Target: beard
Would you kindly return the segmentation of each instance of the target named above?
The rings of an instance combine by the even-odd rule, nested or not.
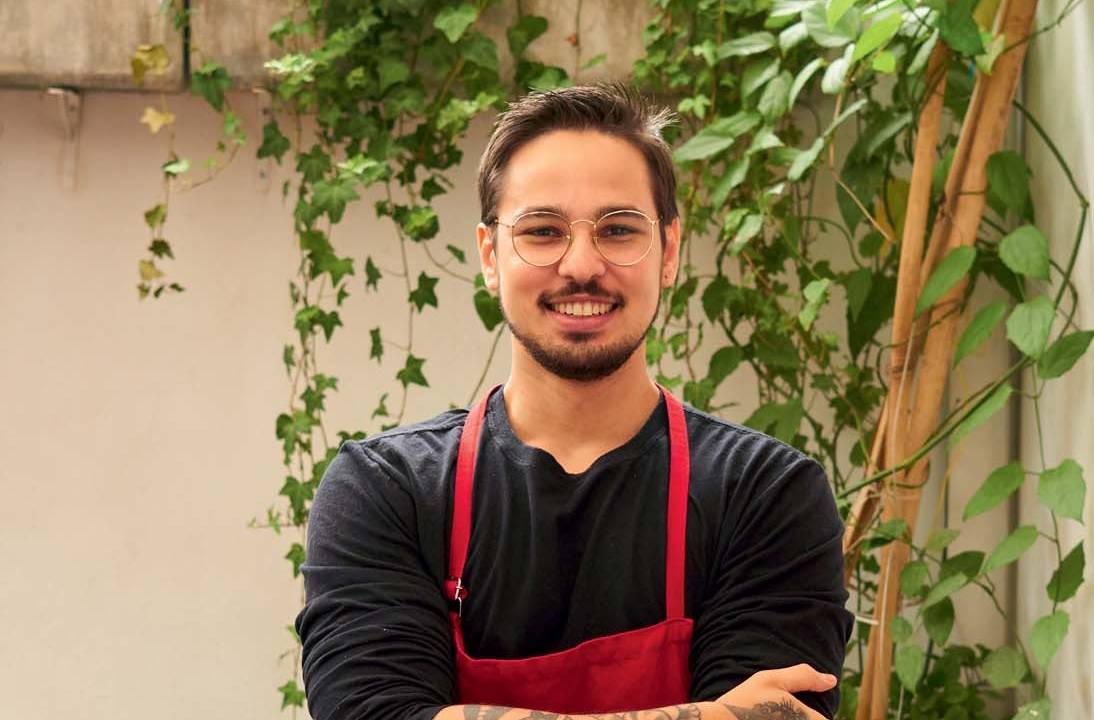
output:
[[[594,346],[595,335],[583,333],[563,333],[563,342],[557,342],[526,332],[512,321],[505,312],[499,289],[499,301],[504,319],[514,339],[521,344],[533,359],[547,371],[563,379],[581,382],[590,382],[606,378],[621,368],[644,342],[648,331],[655,321],[659,310],[660,298],[652,316],[640,332],[607,345]],[[585,286],[571,285],[555,295],[561,297],[565,295],[582,293],[604,297],[618,304],[613,312],[621,311],[625,305],[621,298],[613,298],[602,291],[593,281]],[[542,297],[538,305],[544,309],[547,305],[547,299]]]

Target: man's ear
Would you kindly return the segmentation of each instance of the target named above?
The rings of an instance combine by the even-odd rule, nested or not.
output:
[[[662,288],[672,287],[679,269],[680,249],[680,221],[678,216],[671,223],[664,227],[665,235],[665,242],[662,257],[661,275],[660,279]]]
[[[498,288],[497,255],[496,256],[495,241],[496,233],[492,232],[488,226],[480,222],[476,227],[477,245],[481,269],[487,290],[496,295]]]

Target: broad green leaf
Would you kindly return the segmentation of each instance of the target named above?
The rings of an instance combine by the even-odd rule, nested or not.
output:
[[[809,62],[806,66],[799,71],[791,86],[788,102],[791,108],[793,107],[799,95],[813,75],[823,66],[824,62],[823,58],[818,57]]]
[[[787,179],[791,181],[798,181],[804,174],[816,161],[825,144],[824,137],[816,139],[808,149],[800,151],[795,157],[787,173]]]
[[[835,28],[838,22],[855,3],[855,0],[827,0],[826,5],[826,20],[827,24],[830,29]]]
[[[999,256],[1006,266],[1016,273],[1045,281],[1049,278],[1049,270],[1050,264],[1048,242],[1044,235],[1034,225],[1024,225],[1011,232],[1002,239],[999,246]]]
[[[942,259],[934,270],[925,284],[916,305],[915,313],[916,317],[932,306],[960,281],[966,276],[976,258],[976,249],[971,246],[961,246],[952,250]]]
[[[940,602],[969,583],[969,577],[961,573],[956,573],[935,584],[928,593],[921,607],[921,612]]]
[[[1014,389],[1008,384],[1003,384],[997,388],[987,397],[983,400],[957,425],[949,439],[949,444],[951,448],[1005,406]]]
[[[984,50],[981,39],[979,27],[973,17],[973,12],[978,0],[955,0],[942,5],[942,9],[938,22],[939,31],[942,38],[950,48],[965,55],[974,56],[981,54]]]
[[[775,58],[761,58],[750,63],[746,68],[742,76],[741,85],[741,97],[747,97],[760,88],[766,83],[777,75],[779,71],[779,60]]]
[[[900,11],[895,11],[875,21],[864,31],[855,44],[855,49],[851,58],[852,63],[857,62],[874,51],[885,46],[894,37],[901,27],[902,19]]]
[[[580,70],[587,70],[597,66],[603,63],[607,60],[607,53],[601,53],[594,56],[581,64]]]
[[[941,563],[939,571],[939,580],[944,580],[956,574],[960,574],[970,578],[976,577],[983,566],[986,553],[976,550],[970,550],[955,554],[947,558]]]
[[[798,315],[799,322],[805,330],[809,330],[828,298],[829,279],[825,278],[811,281],[803,290],[803,297],[805,302]]]
[[[737,138],[755,128],[763,120],[759,114],[752,112],[741,112],[732,116],[721,119],[707,126],[674,152],[675,161],[682,163],[709,157],[731,146]]]
[[[730,247],[730,252],[735,256],[739,253],[750,240],[760,233],[763,227],[763,216],[757,213],[749,213],[741,223],[734,237]]]
[[[890,50],[883,50],[875,56],[871,63],[871,67],[874,71],[885,74],[893,74],[896,70],[896,56]]]
[[[942,528],[933,532],[929,537],[925,545],[925,549],[929,552],[940,552],[954,542],[960,534],[960,530],[953,528]]]
[[[900,681],[909,692],[914,692],[924,668],[925,658],[924,651],[917,645],[911,644],[901,646],[896,650],[893,663],[894,669]]]
[[[855,9],[851,8],[844,12],[839,20],[833,27],[829,27],[827,17],[827,9],[825,0],[818,0],[802,11],[801,17],[805,24],[810,37],[820,46],[828,48],[837,48],[842,47],[854,41],[859,35],[861,24],[859,12]]]
[[[1038,488],[1038,498],[1052,511],[1058,515],[1081,521],[1085,502],[1086,487],[1082,468],[1074,459],[1068,458],[1055,468],[1049,469],[1041,473]]]
[[[404,387],[415,384],[428,387],[428,383],[422,371],[422,367],[426,360],[423,358],[419,358],[408,352],[404,367],[396,373],[396,378],[401,382]]]
[[[1042,669],[1047,669],[1069,629],[1069,616],[1066,612],[1058,610],[1037,620],[1032,627],[1030,638],[1030,649],[1035,660]]]
[[[476,6],[470,3],[463,3],[459,5],[445,7],[434,18],[433,27],[442,32],[451,43],[456,43],[468,28],[476,21],[478,14]]]
[[[871,268],[861,268],[852,272],[848,277],[846,285],[848,308],[852,319],[857,319],[867,299],[872,283],[873,272]]]
[[[737,158],[728,164],[711,195],[710,201],[712,209],[720,209],[725,203],[731,191],[742,183],[746,177],[751,162],[749,156],[745,154]]]
[[[480,32],[473,30],[468,35],[468,39],[462,44],[462,56],[479,67],[496,73],[499,69],[499,61],[497,53],[497,47],[493,40]],[[605,56],[598,56],[602,61]]]
[[[780,32],[778,38],[778,43],[780,51],[784,54],[796,46],[809,37],[808,29],[804,22],[797,22],[787,27]]]
[[[833,61],[828,67],[825,72],[821,82],[821,89],[823,93],[830,94],[837,94],[842,90],[847,73],[850,67],[850,56],[853,51],[853,45],[848,47],[846,52],[839,58]]]
[[[986,657],[981,668],[981,673],[995,689],[1002,689],[1018,685],[1028,672],[1028,667],[1024,657],[1021,652],[1011,646],[1004,646],[995,650]]]
[[[767,31],[761,31],[748,34],[725,42],[717,48],[717,56],[720,61],[730,57],[747,56],[767,51],[776,45],[776,37]]]
[[[979,310],[973,318],[959,340],[956,348],[954,362],[955,367],[963,359],[973,353],[989,338],[996,327],[1006,314],[1007,310],[1006,302],[1000,300],[996,300]]]
[[[770,128],[764,128],[755,133],[746,154],[750,155],[756,152],[784,146],[781,140]]]
[[[725,304],[732,290],[732,286],[724,275],[718,274],[707,286],[701,297],[702,306],[707,317],[712,323],[721,315],[725,308]]]
[[[522,55],[530,43],[545,33],[548,27],[548,20],[544,17],[530,14],[526,14],[519,17],[516,23],[507,29],[507,38],[512,55],[518,57]]]
[[[709,361],[708,378],[717,386],[737,368],[744,358],[743,350],[735,346],[725,346],[716,351]]]
[[[1015,561],[1033,545],[1038,536],[1037,528],[1032,525],[1026,525],[1018,528],[1000,542],[987,558],[981,571],[984,574]]]
[[[909,621],[898,615],[893,617],[890,626],[890,630],[894,643],[901,644],[910,638],[913,632],[913,628]]]
[[[931,34],[928,40],[920,45],[914,56],[905,71],[905,75],[915,76],[919,74],[925,67],[930,54],[937,42],[939,35],[937,30],[931,32]]]
[[[1082,540],[1063,558],[1060,565],[1054,572],[1046,588],[1049,599],[1058,603],[1063,602],[1074,596],[1084,579],[1085,558]]]
[[[1034,702],[1028,703],[1019,707],[1012,720],[1051,720],[1051,700],[1047,696]]]
[[[1005,150],[994,153],[989,157],[986,168],[989,191],[997,197],[1009,208],[1020,215],[1025,211],[1029,193],[1029,171],[1024,159],[1014,151]]]
[[[951,633],[955,619],[955,612],[952,600],[947,597],[937,602],[923,612],[923,623],[928,636],[938,645],[945,645]]]
[[[757,109],[766,120],[773,121],[785,115],[789,108],[788,104],[789,92],[793,77],[786,71],[780,73],[766,85],[757,105]]]
[[[906,564],[900,575],[900,588],[902,596],[908,598],[917,596],[924,590],[930,580],[930,576],[927,564],[920,560],[915,560]]]
[[[968,502],[964,510],[963,519],[967,520],[990,510],[1004,501],[1022,485],[1025,477],[1024,471],[1020,463],[1012,462],[993,471]]]
[[[1085,353],[1094,337],[1094,331],[1080,331],[1063,336],[1056,340],[1041,357],[1038,363],[1038,370],[1041,377],[1047,379],[1055,378],[1067,373]]]
[[[1044,296],[1038,296],[1032,300],[1022,303],[1015,307],[1006,323],[1008,339],[1024,354],[1035,359],[1041,357],[1045,351],[1051,331],[1055,308],[1051,300]]]

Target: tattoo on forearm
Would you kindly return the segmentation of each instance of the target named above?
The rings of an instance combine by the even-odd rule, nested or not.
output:
[[[737,720],[807,720],[807,716],[801,709],[797,708],[788,700],[777,702],[765,702],[748,708],[744,708],[728,705],[723,705],[736,716]]]
[[[505,714],[509,712],[510,708],[503,707],[472,705],[465,705],[463,709],[464,720],[500,720]]]
[[[596,720],[702,720],[703,716],[700,707],[695,703],[651,710],[630,711],[619,713],[584,715],[580,717],[590,717]],[[463,710],[464,720],[502,720],[512,709],[506,707],[471,705],[464,705]],[[574,720],[574,715],[534,710],[517,720]],[[755,716],[755,720],[768,720],[769,716]],[[771,720],[782,720],[782,716],[770,716]],[[797,716],[785,716],[793,720],[798,720]]]

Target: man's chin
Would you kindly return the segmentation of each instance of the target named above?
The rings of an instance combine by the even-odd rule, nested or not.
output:
[[[565,333],[563,343],[550,343],[525,335],[510,323],[510,330],[514,338],[539,365],[549,372],[563,379],[581,382],[592,382],[606,378],[618,371],[633,355],[644,339],[644,334],[636,340],[600,345],[595,344],[597,334],[581,333]]]

